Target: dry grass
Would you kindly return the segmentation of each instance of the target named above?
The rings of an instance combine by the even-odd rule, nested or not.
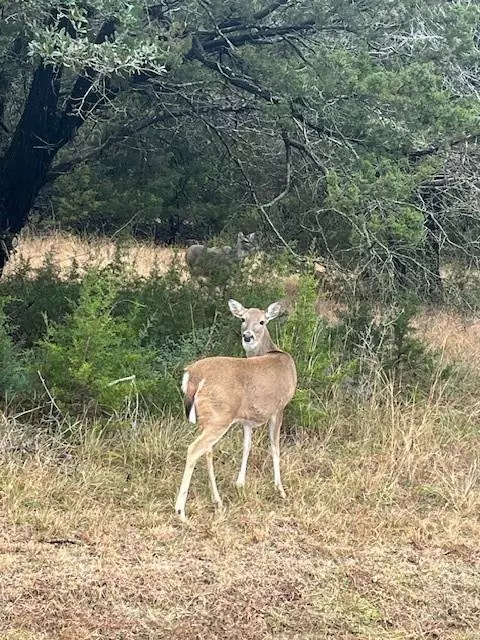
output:
[[[119,250],[119,243],[113,239],[91,236],[85,237],[63,232],[55,232],[45,235],[37,235],[27,231],[20,238],[18,248],[12,257],[5,270],[6,275],[15,271],[19,265],[26,262],[34,269],[40,268],[48,256],[60,269],[61,273],[68,274],[75,260],[80,272],[91,266],[103,267],[113,262]],[[121,245],[120,250],[124,258],[140,275],[148,277],[154,269],[158,274],[167,271],[176,255],[179,262],[183,261],[184,250],[179,249],[178,254],[171,248],[157,245],[152,242],[141,242],[132,239]]]
[[[471,426],[478,423],[480,408],[473,414],[449,404],[442,393],[427,401],[398,408],[394,394],[386,389],[381,403],[375,401],[347,416],[334,407],[329,438],[301,436],[283,447],[283,475],[289,498],[284,502],[275,496],[264,433],[257,434],[244,496],[237,495],[233,485],[241,454],[241,433],[233,431],[216,448],[217,477],[228,508],[216,515],[210,503],[206,474],[203,464],[196,471],[187,508],[191,520],[182,527],[171,514],[191,429],[166,419],[161,425],[145,423],[140,434],[123,436],[123,446],[102,444],[92,436],[75,450],[68,450],[59,442],[32,438],[29,442],[11,423],[5,422],[0,487],[0,559],[1,591],[0,628],[5,639],[167,638],[192,639],[256,638],[439,639],[471,640],[478,638],[480,541],[480,469],[478,463],[479,436]]]
[[[85,425],[82,445],[70,448],[59,438],[39,435],[38,428],[29,436],[24,428],[6,417],[0,425],[0,632],[1,640],[70,640],[223,639],[477,640],[480,615],[480,491],[479,436],[480,410],[475,384],[458,390],[439,383],[429,399],[401,403],[390,388],[382,388],[367,404],[347,409],[333,398],[325,404],[327,430],[320,435],[299,434],[294,443],[286,438],[282,450],[283,480],[289,497],[283,502],[274,494],[270,459],[264,431],[256,434],[244,496],[236,493],[234,482],[241,456],[241,434],[234,430],[217,446],[215,461],[220,490],[228,508],[216,515],[211,505],[205,468],[200,463],[195,473],[187,506],[189,525],[179,525],[172,512],[187,447],[194,429],[165,418],[161,425],[145,420],[139,433],[122,432],[110,443],[102,441]],[[478,328],[448,313],[418,317],[417,328],[431,343],[443,348],[446,360],[453,358],[476,370],[479,363]],[[34,263],[55,246],[55,259],[67,268],[74,255],[78,262],[85,245],[68,234],[48,239],[25,238],[18,253]],[[147,276],[156,260],[167,265],[172,252],[149,245],[131,245],[138,269]],[[88,242],[85,261],[113,259],[114,245],[96,239]]]
[[[437,310],[433,312],[426,312],[418,317],[415,324],[420,335],[430,344],[436,348],[442,350],[447,359],[462,362],[475,368],[480,366],[480,322],[466,319],[450,312]]]

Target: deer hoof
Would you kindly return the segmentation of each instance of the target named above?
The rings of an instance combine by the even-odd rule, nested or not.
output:
[[[185,516],[185,511],[182,509],[176,509],[176,513],[179,519],[182,523],[186,523],[187,521],[186,514]]]

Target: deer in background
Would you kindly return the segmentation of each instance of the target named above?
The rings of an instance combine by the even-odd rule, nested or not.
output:
[[[285,408],[294,395],[297,381],[296,368],[292,357],[278,348],[271,339],[267,326],[268,322],[281,314],[282,308],[278,301],[270,305],[266,311],[255,308],[247,309],[236,300],[228,300],[231,313],[242,320],[242,342],[247,358],[227,357],[212,357],[199,360],[186,367],[182,382],[186,414],[190,422],[197,424],[201,433],[188,448],[186,464],[175,507],[177,515],[185,521],[185,506],[191,478],[196,464],[201,456],[205,454],[212,498],[217,507],[222,508],[222,501],[217,488],[213,464],[213,447],[227,432],[234,423],[241,423],[244,428],[243,458],[236,483],[237,487],[244,486],[251,444],[252,428],[268,422],[272,454],[275,486],[281,496],[285,497],[280,471],[280,432]]]
[[[227,245],[209,248],[201,244],[195,244],[187,248],[185,256],[186,263],[192,275],[207,277],[218,272],[227,271],[235,263],[242,263],[248,254],[256,249],[254,242],[255,236],[255,232],[245,236],[242,231],[237,234],[237,241],[234,248]]]

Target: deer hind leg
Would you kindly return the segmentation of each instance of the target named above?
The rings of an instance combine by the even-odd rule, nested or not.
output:
[[[241,465],[238,476],[236,482],[236,487],[240,489],[244,487],[245,483],[248,460],[249,454],[251,449],[252,433],[252,428],[250,425],[244,424],[244,432],[243,453]]]
[[[218,509],[223,509],[223,503],[218,491],[214,470],[213,461],[213,453],[212,448],[205,453],[207,466],[207,470],[209,478],[212,497],[213,502],[215,503]]]
[[[280,433],[283,417],[283,411],[280,411],[272,416],[269,421],[269,428],[274,474],[274,480],[275,486],[283,499],[286,495],[282,484],[280,470]]]
[[[195,466],[199,458],[208,452],[211,452],[213,447],[227,431],[230,425],[220,430],[211,431],[207,426],[204,430],[188,448],[185,468],[182,480],[176,502],[175,510],[180,519],[186,521],[185,510],[185,506],[191,479]],[[207,457],[207,468],[209,472],[212,492],[214,492],[213,485],[216,489],[215,477],[213,471],[213,461],[211,467]],[[219,497],[217,489],[216,493],[219,499]]]

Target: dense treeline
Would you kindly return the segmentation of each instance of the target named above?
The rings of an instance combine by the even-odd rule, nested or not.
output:
[[[3,262],[32,209],[43,222],[54,219],[75,228],[114,230],[125,227],[169,243],[197,239],[240,228],[262,229],[266,245],[287,243],[297,252],[313,250],[384,284],[419,285],[432,296],[441,295],[441,262],[452,257],[465,263],[478,258],[478,144],[479,120],[478,81],[480,8],[471,1],[336,2],[300,1],[196,3],[178,0],[140,5],[120,1],[60,2],[37,0],[28,2],[6,2],[2,5],[0,97],[0,222]]]

